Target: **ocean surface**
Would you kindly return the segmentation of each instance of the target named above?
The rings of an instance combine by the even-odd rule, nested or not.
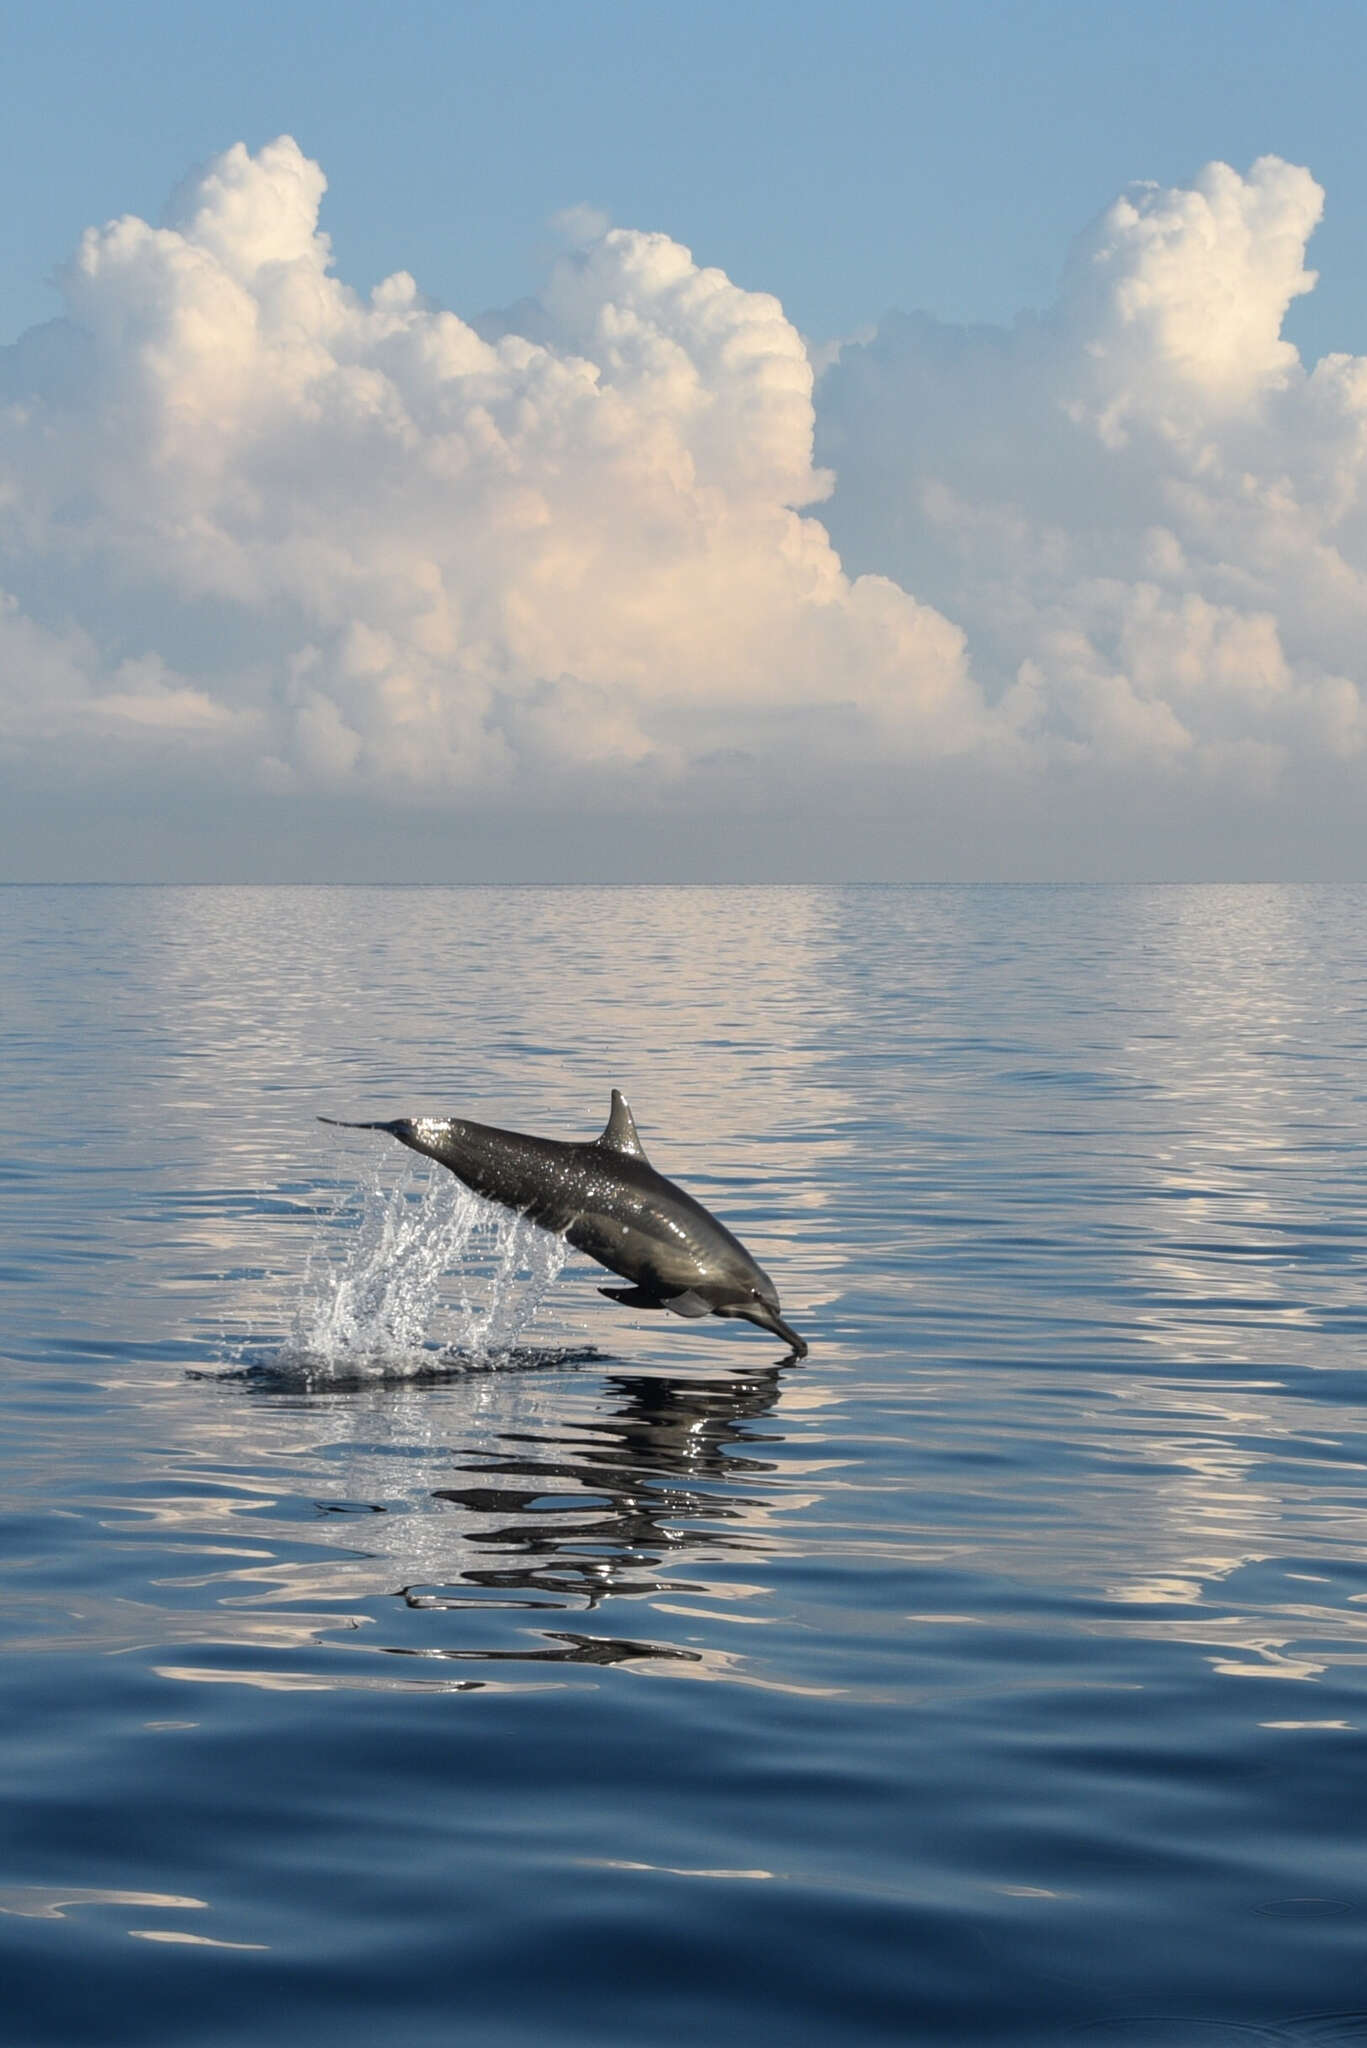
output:
[[[0,1728],[0,2037],[8,2048],[361,2048],[985,2043],[1007,2048],[1367,2043],[1367,890],[1359,888],[461,889],[90,888],[0,889]],[[750,1326],[632,1314],[596,1294],[603,1274],[380,1136],[326,1129],[315,1118],[458,1114],[569,1138],[601,1129],[613,1084],[628,1093],[652,1161],[714,1208],[762,1259],[812,1352],[799,1366]]]

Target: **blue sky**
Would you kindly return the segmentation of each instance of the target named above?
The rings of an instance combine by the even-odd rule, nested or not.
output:
[[[478,4],[92,8],[56,1],[7,27],[0,225],[0,878],[63,874],[352,878],[1104,876],[1361,874],[1367,861],[1367,179],[1361,136],[1367,9],[1335,4],[975,5]]]
[[[437,298],[466,310],[508,304],[536,286],[552,214],[579,201],[603,208],[618,224],[662,229],[747,287],[775,291],[800,329],[819,341],[851,333],[895,306],[958,321],[1004,321],[1051,298],[1071,238],[1132,179],[1178,184],[1215,157],[1241,167],[1269,152],[1308,166],[1329,194],[1313,253],[1322,281],[1287,329],[1306,353],[1367,348],[1367,166],[1362,144],[1367,8],[1318,0],[1186,0],[1186,4],[884,4],[884,0],[653,4],[653,0],[449,0],[439,5],[243,1],[232,10],[135,0],[120,9],[58,1],[13,12],[7,25],[0,161],[11,198],[0,220],[0,336],[6,339],[55,310],[46,278],[86,225],[129,210],[152,220],[185,170],[241,138],[253,148],[286,131],[326,167],[330,189],[325,218],[343,275],[361,286],[404,266]]]

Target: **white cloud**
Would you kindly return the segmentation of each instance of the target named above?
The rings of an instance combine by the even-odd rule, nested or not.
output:
[[[239,144],[183,188],[161,229],[128,217],[87,233],[63,277],[69,319],[88,339],[88,364],[78,392],[18,391],[0,427],[6,573],[30,636],[83,634],[81,659],[49,699],[49,719],[72,748],[122,721],[133,735],[218,731],[226,770],[270,790],[355,784],[430,797],[632,763],[675,778],[718,747],[802,751],[809,725],[849,752],[941,752],[977,744],[983,720],[958,630],[879,577],[850,584],[819,523],[799,512],[829,487],[812,465],[811,371],[802,342],[773,297],[742,290],[668,239],[575,218],[583,247],[555,265],[540,302],[493,340],[424,301],[410,277],[392,276],[363,301],[333,277],[317,218],[323,174],[285,137],[253,157]],[[130,690],[122,664],[130,657],[169,671],[153,690]],[[6,687],[9,721],[35,687],[33,665]]]
[[[1324,196],[1307,172],[1268,156],[1244,175],[1214,163],[1185,191],[1143,187],[1116,202],[1077,244],[1055,309],[1008,332],[948,329],[924,318],[891,317],[872,340],[843,349],[819,389],[818,449],[839,473],[829,524],[848,564],[886,572],[961,623],[986,690],[1048,757],[1069,753],[1269,786],[1294,755],[1358,758],[1367,739],[1362,690],[1367,621],[1367,362],[1337,355],[1308,373],[1280,330],[1289,302],[1315,282],[1303,260]]]
[[[1094,367],[1095,423],[1105,439],[1118,440],[1131,414],[1167,432],[1194,429],[1254,406],[1263,394],[1285,390],[1299,368],[1297,353],[1279,332],[1290,301],[1315,286],[1315,274],[1303,268],[1306,243],[1322,213],[1323,194],[1307,171],[1270,157],[1258,160],[1245,179],[1223,163],[1209,164],[1189,191],[1142,187],[1117,201],[1077,246],[1065,282],[1064,308],[1077,340]],[[1087,417],[1088,405],[1080,396],[1076,416]]]
[[[265,802],[348,791],[380,804],[670,804],[762,763],[759,788],[825,790],[852,815],[862,789],[925,788],[937,763],[993,833],[993,791],[1064,790],[1102,815],[1118,778],[1237,800],[1301,786],[1317,762],[1359,778],[1367,751],[1367,360],[1335,355],[1308,372],[1281,332],[1288,305],[1315,282],[1304,260],[1323,197],[1307,171],[1264,157],[1245,175],[1215,163],[1185,189],[1136,188],[1079,239],[1054,310],[1007,331],[954,329],[911,315],[824,354],[814,416],[812,357],[775,298],[741,288],[663,235],[619,229],[583,205],[559,221],[568,247],[535,300],[471,324],[430,304],[404,272],[360,298],[333,275],[318,217],[324,174],[286,137],[252,155],[239,144],[184,184],[160,228],[129,217],[88,232],[61,277],[67,313],[0,356],[0,756],[27,783],[174,778]]]

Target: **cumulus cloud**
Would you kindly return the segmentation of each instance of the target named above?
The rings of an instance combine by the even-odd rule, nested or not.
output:
[[[1310,173],[1268,156],[1244,174],[1214,163],[1186,189],[1135,188],[1078,240],[1053,309],[1006,330],[949,328],[924,315],[892,315],[857,343],[811,353],[773,296],[742,288],[662,234],[615,228],[585,205],[560,220],[567,247],[536,297],[501,315],[458,318],[399,272],[362,297],[335,276],[319,219],[324,173],[286,136],[253,155],[239,144],[184,183],[159,227],[129,216],[88,231],[60,275],[65,315],[0,353],[0,755],[14,780],[216,787],[269,803],[339,792],[439,809],[523,797],[567,804],[662,803],[762,764],[764,782],[886,791],[936,773],[983,793],[1145,775],[1157,786],[1273,792],[1309,762],[1358,774],[1367,749],[1362,648],[1367,644],[1367,359],[1333,355],[1308,370],[1281,331],[1288,305],[1315,283],[1304,259],[1323,199]]]
[[[252,156],[239,144],[183,187],[160,228],[130,217],[87,232],[61,278],[68,318],[14,352],[0,437],[5,739],[11,750],[59,740],[93,772],[109,764],[108,733],[272,790],[353,785],[431,796],[624,768],[665,783],[718,751],[951,752],[980,744],[987,727],[957,628],[882,577],[847,578],[810,506],[830,485],[812,466],[812,373],[802,341],[772,296],[742,290],[665,236],[614,229],[580,209],[571,225],[579,246],[556,265],[538,302],[481,330],[426,302],[410,276],[392,275],[363,300],[334,277],[318,219],[323,173],[286,137]]]
[[[1324,196],[1307,171],[1266,156],[1245,175],[1213,163],[1185,191],[1143,186],[1118,200],[1078,242],[1053,310],[1006,331],[950,329],[924,317],[891,316],[873,338],[844,349],[820,385],[818,449],[840,478],[827,523],[847,562],[892,576],[965,626],[975,669],[994,704],[1045,753],[1272,784],[1293,756],[1358,758],[1367,739],[1362,690],[1367,598],[1367,360],[1331,355],[1309,372],[1281,331],[1288,304],[1316,281],[1303,260]]]

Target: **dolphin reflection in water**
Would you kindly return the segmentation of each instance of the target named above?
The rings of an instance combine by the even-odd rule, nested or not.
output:
[[[603,1390],[620,1405],[598,1412],[588,1426],[508,1430],[492,1446],[458,1453],[452,1483],[435,1488],[433,1498],[479,1517],[469,1534],[473,1556],[458,1573],[463,1586],[508,1595],[512,1606],[578,1602],[591,1611],[610,1598],[718,1590],[705,1568],[722,1554],[756,1554],[767,1550],[770,1520],[780,1505],[776,1489],[779,1466],[763,1452],[783,1440],[761,1426],[780,1398],[780,1368],[772,1365],[734,1382],[609,1375]],[[693,1658],[683,1647],[552,1633],[566,1648],[542,1655],[562,1661],[617,1661],[636,1656]],[[410,1607],[469,1606],[468,1591],[431,1584],[403,1593]],[[696,1554],[699,1578],[687,1569]]]
[[[694,1198],[649,1165],[626,1099],[614,1088],[609,1121],[599,1138],[585,1142],[555,1141],[460,1119],[403,1118],[387,1122],[341,1123],[342,1128],[386,1131],[410,1148],[441,1163],[475,1193],[556,1234],[631,1285],[598,1290],[604,1295],[636,1309],[665,1310],[690,1319],[712,1315],[749,1321],[783,1339],[795,1360],[807,1356],[807,1342],[783,1320],[775,1284],[738,1240]]]

